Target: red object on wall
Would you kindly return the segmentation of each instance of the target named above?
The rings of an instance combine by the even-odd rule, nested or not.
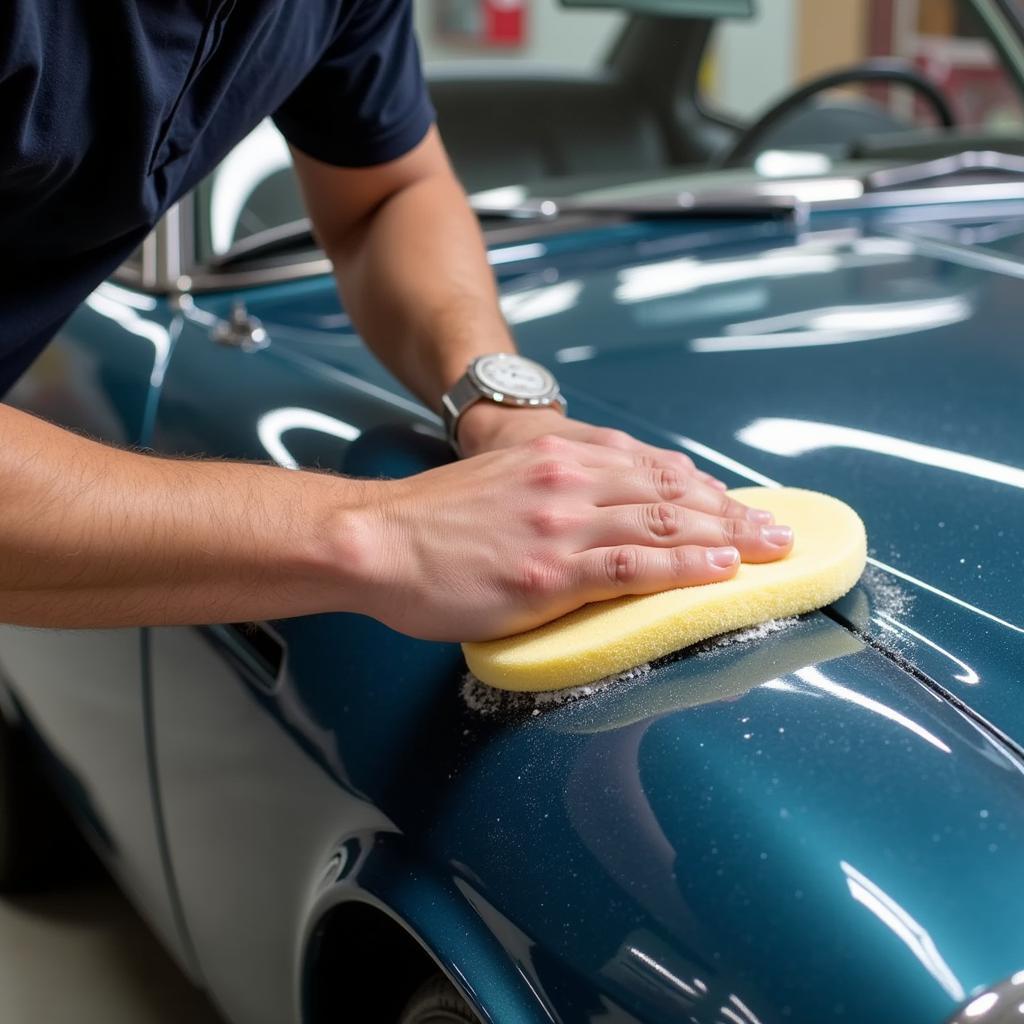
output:
[[[436,22],[438,38],[443,42],[453,45],[473,47],[519,47],[525,44],[527,27],[527,0],[435,0],[437,13]]]
[[[523,44],[525,37],[525,0],[483,0],[484,21],[483,30],[483,42],[489,45],[504,46],[518,46]]]

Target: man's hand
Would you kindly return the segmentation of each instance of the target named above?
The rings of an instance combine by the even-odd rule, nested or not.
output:
[[[481,400],[463,413],[459,423],[459,442],[462,452],[466,457],[527,442],[547,434],[590,444],[601,445],[649,460],[654,464],[695,476],[705,483],[720,490],[726,490],[726,485],[709,474],[698,469],[687,455],[645,444],[625,432],[598,426],[569,418],[554,409],[524,409],[501,406]],[[772,522],[770,513],[764,512],[765,522]]]
[[[367,484],[361,508],[344,516],[339,532],[357,540],[364,557],[355,569],[363,610],[400,631],[425,638],[463,641],[496,638],[532,628],[592,601],[719,581],[734,576],[741,560],[767,562],[787,555],[793,540],[788,528],[771,524],[769,516],[741,505],[681,466],[668,466],[646,453],[548,435],[400,480]]]

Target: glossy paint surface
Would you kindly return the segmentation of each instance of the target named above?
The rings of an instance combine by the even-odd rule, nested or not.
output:
[[[470,995],[484,1020],[733,1024],[825,1021],[940,1022],[979,989],[1024,968],[1024,772],[1021,698],[1024,442],[1019,420],[1024,361],[1018,334],[1023,268],[1013,247],[965,246],[965,226],[1008,241],[1024,209],[977,206],[969,214],[932,208],[913,220],[905,211],[816,215],[802,234],[774,225],[715,223],[630,225],[548,239],[491,253],[522,351],[556,370],[574,413],[686,451],[731,483],[774,482],[827,490],[854,505],[866,521],[875,564],[838,607],[747,639],[685,652],[639,677],[570,703],[509,702],[497,708],[463,685],[459,648],[409,640],[359,616],[324,615],[275,623],[287,646],[287,669],[278,680],[260,672],[242,635],[221,629],[151,631],[149,659],[156,770],[174,886],[204,978],[233,1019],[250,1024],[299,1018],[306,943],[318,920],[351,899],[370,899],[403,920]],[[443,459],[436,420],[413,403],[358,341],[326,278],[246,292],[244,298],[269,331],[271,347],[252,355],[212,344],[208,332],[236,296],[204,296],[174,319],[174,341],[147,439],[156,448],[329,467],[360,475],[403,475]]]
[[[169,950],[187,970],[194,970],[165,871],[148,732],[148,683],[144,672],[143,637],[141,629],[54,631],[4,626],[0,626],[0,686],[7,682],[17,692],[16,706],[45,752],[45,764],[74,807],[80,824],[118,881]],[[5,398],[5,402],[96,438],[121,445],[142,443],[148,434],[157,395],[178,328],[177,317],[166,301],[106,283],[93,293]]]

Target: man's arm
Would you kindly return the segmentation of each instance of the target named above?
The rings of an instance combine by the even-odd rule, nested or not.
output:
[[[397,481],[364,481],[243,463],[166,459],[114,450],[0,404],[0,621],[34,626],[91,627],[240,621],[344,610],[366,613],[403,632],[434,639],[467,640],[498,637],[540,624],[592,600],[722,580],[736,573],[739,557],[762,561],[778,558],[789,548],[788,536],[772,536],[740,505],[693,478],[610,448],[545,437]]]
[[[360,498],[362,484],[327,475],[208,460],[173,460],[146,456],[97,443],[0,404],[0,622],[63,627],[239,621],[352,606],[351,582],[360,565],[356,528],[345,521]]]
[[[463,372],[474,355],[489,351],[515,351],[515,347],[499,309],[496,291],[477,221],[453,172],[435,128],[407,155],[387,164],[366,168],[339,168],[316,160],[292,148],[293,160],[318,239],[332,261],[344,305],[379,358],[428,406],[440,410],[440,397]]]
[[[370,168],[341,168],[318,161],[292,148],[293,160],[318,239],[333,262],[345,307],[376,354],[404,384],[437,412],[442,394],[462,375],[475,355],[516,349],[499,308],[496,291],[478,223],[453,172],[436,129],[431,129],[421,144],[396,161]],[[467,455],[523,442],[546,433],[648,455],[721,488],[710,475],[697,471],[687,455],[650,447],[623,433],[568,419],[554,410],[525,410],[478,402],[461,417],[459,443]]]
[[[685,457],[549,413],[508,410],[480,405],[467,414],[462,444],[481,454],[404,480],[368,481],[247,464],[158,458],[102,446],[0,404],[0,621],[39,626],[73,627],[242,621],[329,611],[358,611],[417,637],[454,640],[489,639],[538,625],[591,601],[725,579],[735,574],[740,559],[765,562],[783,556],[792,545],[788,530],[725,496]],[[381,358],[431,406],[476,353],[510,347],[477,227],[434,132],[412,154],[371,170],[340,170],[297,155],[296,160],[318,232],[334,261],[348,309]]]

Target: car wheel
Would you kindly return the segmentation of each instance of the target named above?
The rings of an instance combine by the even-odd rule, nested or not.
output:
[[[398,1024],[481,1024],[479,1018],[446,977],[440,974],[436,974],[427,980],[411,997],[399,1019]]]
[[[52,876],[59,857],[64,862],[70,863],[74,858],[65,855],[78,848],[74,830],[32,763],[22,735],[0,717],[0,892],[14,892],[38,888]]]

